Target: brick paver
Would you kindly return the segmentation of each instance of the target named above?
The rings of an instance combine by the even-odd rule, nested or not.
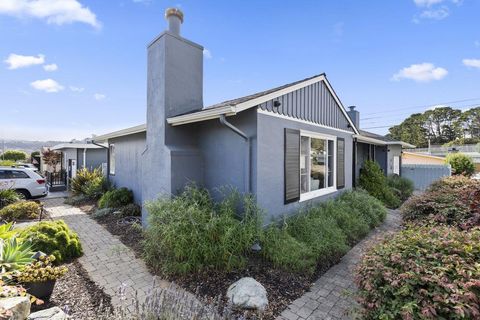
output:
[[[387,232],[394,231],[399,228],[401,222],[401,218],[398,211],[390,210],[384,223],[379,227],[374,230],[363,240],[351,249],[342,259],[339,263],[331,268],[315,282],[310,291],[305,294],[293,302],[276,320],[326,320],[355,319],[355,309],[359,310],[355,299],[354,294],[357,289],[354,283],[354,270],[362,255],[369,246]]]
[[[154,279],[141,259],[136,258],[132,250],[126,246],[116,237],[78,208],[64,204],[62,198],[44,200],[45,207],[53,219],[62,219],[79,235],[84,253],[78,260],[94,282],[103,287],[105,292],[112,297],[112,303],[115,307],[122,304],[132,311],[133,307],[133,300],[136,294],[141,303],[144,302],[146,296],[153,288]],[[166,281],[155,279],[156,287],[172,289],[171,284]],[[193,295],[186,293],[189,297]]]

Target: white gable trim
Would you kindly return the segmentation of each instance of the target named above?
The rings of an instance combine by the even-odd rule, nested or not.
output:
[[[353,135],[354,133],[350,131],[345,130],[327,126],[306,120],[295,118],[281,114],[280,114],[270,111],[260,109],[256,109],[259,114],[263,114],[265,115],[279,118],[292,121],[310,125],[313,126],[327,129],[340,132],[347,133]]]
[[[281,96],[308,86],[315,83],[323,81],[344,115],[356,134],[360,133],[351,120],[341,102],[324,75],[321,75],[316,77],[290,86],[268,94],[248,100],[244,102],[220,108],[207,109],[184,115],[168,118],[166,122],[173,126],[219,118],[222,115],[230,116],[258,105]]]

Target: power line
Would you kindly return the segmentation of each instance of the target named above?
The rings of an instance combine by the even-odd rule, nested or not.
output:
[[[393,125],[382,126],[370,127],[365,128],[361,128],[362,130],[365,129],[376,129],[385,128],[389,128],[394,126],[397,124],[393,124]]]
[[[395,109],[395,111],[402,110],[414,109],[419,108],[426,108],[438,105],[447,104],[457,103],[471,101],[479,101],[480,99],[480,98],[470,98],[472,99],[467,99],[451,101],[435,103],[434,104],[422,105],[406,107],[396,108],[392,108],[390,109]],[[385,113],[385,111],[381,111],[383,112],[378,112],[366,113],[363,115],[367,115],[380,114]]]

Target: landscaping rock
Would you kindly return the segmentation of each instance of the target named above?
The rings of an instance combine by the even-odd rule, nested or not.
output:
[[[43,310],[33,313],[28,316],[27,320],[62,320],[69,319],[68,315],[67,315],[58,307],[54,307],[47,309]]]
[[[227,292],[227,296],[229,300],[235,307],[239,307],[245,309],[256,309],[262,311],[265,309],[268,304],[267,292],[263,285],[258,282],[254,279],[250,277],[244,277],[234,283],[228,288]]]
[[[30,301],[28,297],[12,297],[10,298],[0,299],[0,309],[4,309],[11,313],[10,320],[25,320],[29,314],[31,305]]]

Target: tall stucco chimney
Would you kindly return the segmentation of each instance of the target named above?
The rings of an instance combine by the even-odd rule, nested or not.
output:
[[[185,129],[181,127],[173,127],[167,124],[167,118],[203,109],[203,47],[182,37],[180,33],[180,27],[183,21],[183,13],[177,8],[168,8],[165,13],[165,18],[168,22],[168,29],[155,38],[147,47],[148,60],[147,65],[147,120],[146,149],[143,160],[143,180],[142,201],[148,201],[157,198],[160,194],[167,195],[174,194],[178,188],[177,177],[172,177],[172,169],[179,161],[175,158],[179,151],[186,149],[193,137],[185,135]],[[186,172],[187,178],[194,179]]]
[[[360,129],[360,113],[356,110],[356,106],[349,106],[349,111],[347,111],[347,113],[351,119],[357,129]]]

